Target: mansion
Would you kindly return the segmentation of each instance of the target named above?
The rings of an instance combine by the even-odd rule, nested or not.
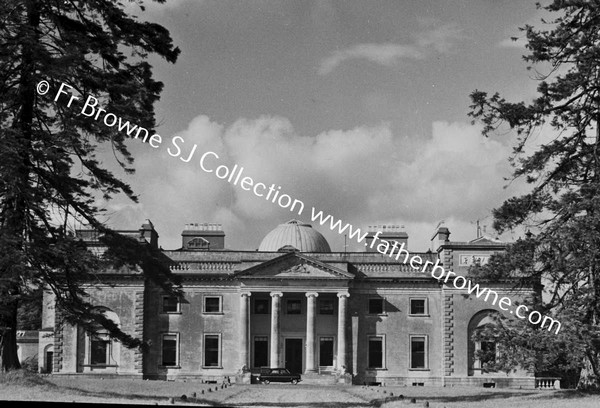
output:
[[[339,382],[363,384],[440,385],[481,385],[534,387],[534,374],[517,369],[509,373],[486,371],[477,351],[482,350],[493,359],[497,350],[494,342],[473,342],[473,333],[494,322],[494,314],[504,312],[495,306],[413,268],[409,264],[378,252],[365,245],[365,252],[332,252],[326,239],[310,225],[293,220],[276,227],[264,237],[255,251],[233,250],[225,246],[225,234],[219,224],[188,224],[182,232],[182,247],[176,250],[161,250],[173,273],[181,277],[182,297],[170,296],[146,279],[140,271],[107,272],[102,284],[90,283],[86,290],[93,302],[125,332],[145,341],[149,346],[146,350],[128,349],[102,331],[89,333],[78,327],[61,323],[55,314],[53,294],[45,293],[38,354],[40,370],[58,375],[123,376],[150,379],[186,379],[248,381],[260,367],[285,367],[306,379],[333,378]],[[483,236],[468,242],[452,242],[447,227],[439,227],[432,238],[434,251],[410,253],[433,263],[439,260],[445,269],[465,276],[474,262],[485,263],[492,254],[505,250],[505,243]],[[531,295],[531,289],[515,287],[515,282],[504,280],[500,282],[484,281],[485,285],[502,296],[509,296],[518,301]],[[408,234],[398,226],[379,226],[379,239],[408,246]],[[158,250],[158,234],[151,222],[147,220],[139,230],[119,232],[137,237]],[[78,235],[92,249],[101,250],[95,231],[79,231]],[[374,229],[367,237],[367,242],[377,235]]]

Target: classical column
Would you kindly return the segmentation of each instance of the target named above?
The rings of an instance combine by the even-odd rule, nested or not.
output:
[[[240,355],[241,367],[245,366],[248,368],[250,367],[249,358],[249,332],[250,327],[249,304],[251,293],[249,292],[242,292],[240,302]]]
[[[281,298],[284,294],[281,292],[271,292],[270,294],[272,298],[271,307],[271,338],[270,344],[271,348],[270,357],[270,368],[280,367],[280,320]]]
[[[316,298],[318,297],[318,293],[314,292],[306,292],[307,302],[307,317],[306,340],[306,373],[316,372],[315,356],[316,340]]]
[[[346,327],[347,303],[347,299],[349,296],[348,292],[337,293],[338,299],[338,323],[337,346],[337,369],[341,371],[344,366],[347,371],[346,356]]]

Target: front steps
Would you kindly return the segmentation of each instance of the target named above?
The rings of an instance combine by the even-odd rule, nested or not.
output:
[[[346,384],[351,384],[351,377],[349,382],[346,381],[345,377],[335,373],[308,373],[306,374],[302,374],[302,380],[299,384],[320,385],[329,385]]]

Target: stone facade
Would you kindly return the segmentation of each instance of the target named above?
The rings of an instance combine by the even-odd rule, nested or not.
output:
[[[161,251],[171,261],[171,271],[182,278],[183,297],[173,298],[144,278],[139,271],[107,275],[104,285],[90,284],[87,291],[93,301],[126,332],[148,343],[147,350],[128,349],[101,332],[89,333],[63,323],[54,313],[52,294],[46,293],[43,323],[44,342],[40,339],[40,370],[67,375],[113,375],[154,379],[196,378],[208,381],[242,378],[240,374],[268,366],[286,367],[310,377],[346,374],[354,384],[375,383],[416,385],[441,385],[494,383],[500,386],[534,386],[534,376],[521,370],[509,373],[484,372],[475,352],[483,346],[470,340],[473,331],[489,315],[503,311],[493,305],[431,277],[430,266],[425,273],[400,260],[374,251],[367,245],[367,252],[304,252],[302,246],[328,249],[323,237],[307,225],[294,221],[278,227],[260,251],[225,250],[225,235],[216,224],[188,225],[184,231],[181,250]],[[442,226],[432,239],[438,251],[410,252],[433,264],[438,260],[448,270],[465,275],[473,262],[485,262],[491,254],[504,250],[504,244],[486,237],[464,243],[449,242],[449,231]],[[514,282],[484,283],[500,294],[519,300],[531,293],[526,289],[513,289]],[[149,221],[138,231],[128,231],[158,249],[158,235]],[[406,244],[409,236],[402,230],[388,227],[379,239]],[[88,231],[79,234],[91,247],[98,249],[95,235]],[[270,248],[271,243],[277,243],[282,248]],[[377,238],[370,232],[368,243]]]

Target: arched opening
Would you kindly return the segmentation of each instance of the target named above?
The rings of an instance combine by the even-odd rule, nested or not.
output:
[[[473,339],[474,335],[496,325],[496,319],[500,314],[494,310],[483,310],[474,315],[470,321],[468,327],[468,372],[469,376],[477,376],[492,372],[489,367],[494,364],[498,355],[498,348],[496,342],[491,340],[482,340],[478,341]]]
[[[48,345],[44,348],[43,358],[44,358],[43,362],[42,371],[46,373],[52,373],[53,369],[53,363],[54,347],[52,344]]]
[[[94,371],[98,370],[107,371],[116,371],[120,361],[120,343],[111,337],[108,331],[99,325],[95,331],[84,333],[83,356],[83,367],[88,369],[86,371]],[[115,312],[105,308],[97,309],[108,319],[115,323],[118,327],[120,324],[120,320]]]

